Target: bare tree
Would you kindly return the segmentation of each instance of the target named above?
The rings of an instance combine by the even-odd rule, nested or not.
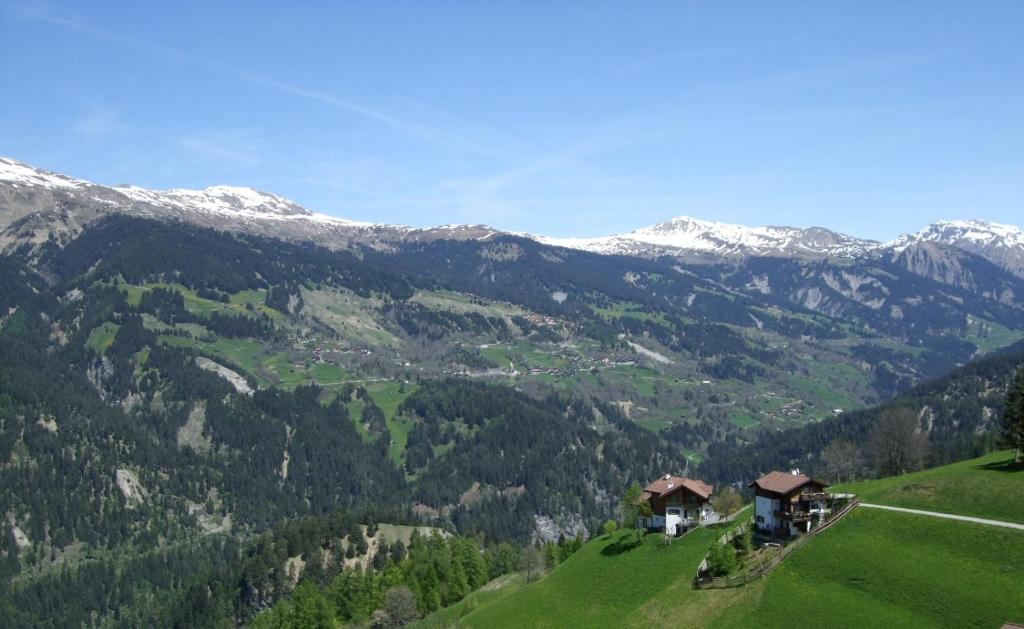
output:
[[[857,446],[848,440],[836,438],[821,452],[821,458],[825,465],[830,478],[839,483],[857,478],[865,468],[865,460],[863,454]]]
[[[717,494],[711,499],[711,503],[715,511],[728,519],[743,505],[743,500],[740,494],[732,486],[726,486],[721,492]]]
[[[881,476],[899,475],[921,468],[928,450],[928,438],[926,433],[921,430],[917,414],[909,408],[893,408],[883,411],[873,427],[869,437],[869,451],[877,473]]]
[[[388,589],[384,596],[383,606],[374,613],[371,626],[381,629],[388,629],[402,627],[420,618],[413,592],[407,586],[396,586]]]
[[[543,573],[545,564],[545,560],[540,550],[531,544],[525,547],[522,551],[520,561],[520,569],[523,573],[524,577],[527,582],[533,581],[539,578]]]

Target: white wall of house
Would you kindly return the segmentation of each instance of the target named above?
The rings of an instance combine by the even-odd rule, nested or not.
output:
[[[758,529],[766,529],[773,532],[777,527],[775,516],[775,512],[780,510],[779,500],[761,496],[755,496],[755,522]]]

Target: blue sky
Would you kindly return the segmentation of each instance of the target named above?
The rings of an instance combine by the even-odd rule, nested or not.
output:
[[[63,3],[0,1],[0,154],[105,184],[129,182],[153,188],[246,185],[283,194],[314,210],[354,219],[420,225],[469,222],[559,236],[619,233],[681,214],[745,224],[821,225],[856,235],[885,239],[940,218],[981,218],[1020,225],[1024,207],[1024,2],[647,2],[643,3],[495,2],[261,3],[255,2]]]

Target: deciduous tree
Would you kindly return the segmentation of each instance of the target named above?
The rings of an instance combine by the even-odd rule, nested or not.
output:
[[[382,607],[374,613],[373,626],[388,629],[402,627],[418,619],[420,615],[417,609],[415,596],[407,586],[397,586],[391,588],[385,593]]]
[[[712,506],[716,512],[728,519],[743,505],[743,500],[739,493],[731,486],[727,486],[720,492],[711,498],[711,502]]]
[[[850,441],[843,439],[835,439],[821,452],[821,458],[825,465],[829,477],[839,483],[857,478],[862,472],[865,466],[865,459],[859,448]]]
[[[641,518],[646,518],[651,516],[652,512],[650,504],[644,497],[643,491],[639,484],[634,483],[626,492],[623,496],[620,503],[620,509],[624,523],[624,527],[633,529],[636,533],[638,540],[642,537],[643,532],[643,528],[640,522]]]
[[[526,581],[533,581],[539,578],[543,574],[545,561],[541,551],[533,545],[528,545],[523,549],[520,559],[520,569],[523,574]]]
[[[893,408],[884,410],[872,429],[869,439],[869,450],[877,473],[881,476],[901,475],[920,468],[923,464],[928,448],[927,434],[921,431],[917,415],[909,408]]]

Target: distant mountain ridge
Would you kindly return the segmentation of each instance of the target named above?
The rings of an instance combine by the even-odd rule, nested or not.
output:
[[[73,237],[86,223],[115,211],[144,217],[181,220],[202,226],[296,240],[308,240],[331,247],[345,247],[354,243],[386,248],[388,243],[442,239],[486,239],[501,235],[523,236],[547,245],[605,254],[650,257],[672,256],[688,262],[715,262],[760,257],[777,257],[811,260],[833,258],[886,257],[904,262],[908,269],[926,269],[933,279],[949,275],[948,268],[958,257],[946,255],[950,247],[977,255],[1019,277],[1024,277],[1024,232],[1019,227],[978,220],[942,220],[884,243],[836,232],[823,227],[745,226],[681,216],[625,234],[591,238],[561,238],[504,231],[484,225],[447,225],[423,228],[349,220],[316,213],[282,196],[245,187],[214,186],[201,190],[176,189],[157,191],[131,185],[105,186],[36,168],[12,159],[0,158],[0,249],[9,249],[27,242],[43,242],[52,235],[61,238]]]
[[[132,185],[105,186],[36,168],[15,160],[0,157],[0,249],[8,249],[27,243],[43,243],[52,236],[64,241],[74,237],[87,224],[107,214],[122,213],[140,217],[179,220],[205,227],[296,240],[306,240],[332,247],[342,247],[354,242],[372,244],[386,241],[477,238],[496,232],[485,226],[457,225],[423,229],[397,225],[377,224],[343,219],[313,212],[284,197],[247,187],[213,186],[203,190],[175,189],[159,191]]]
[[[749,227],[681,216],[619,236],[591,238],[559,238],[537,237],[543,243],[607,254],[648,255],[696,254],[713,257],[738,258],[754,256],[771,256],[809,258],[858,256],[879,247],[876,241],[856,238],[820,227],[800,228],[780,226]]]

